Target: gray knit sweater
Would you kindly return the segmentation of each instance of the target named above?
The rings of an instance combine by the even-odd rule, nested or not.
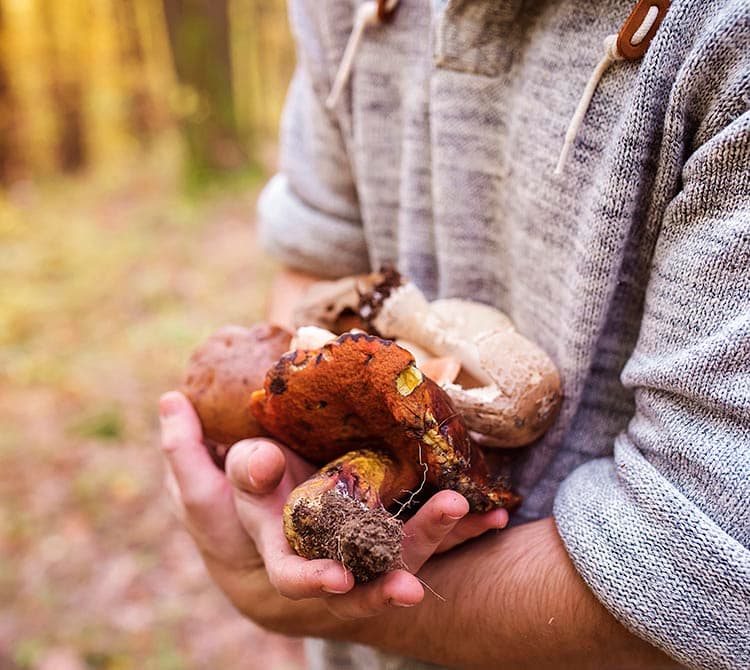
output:
[[[357,55],[352,78],[333,113],[322,106],[351,28],[357,0],[291,0],[291,17],[300,58],[283,120],[282,170],[265,189],[259,208],[266,247],[290,266],[329,276],[360,272],[391,261],[432,297],[460,296],[493,304],[508,313],[520,330],[549,352],[563,373],[565,401],[557,423],[540,442],[518,454],[514,482],[525,500],[515,523],[552,514],[574,563],[593,592],[624,625],[689,667],[750,669],[750,0],[675,0],[644,60],[613,64],[598,87],[563,175],[552,172],[566,127],[590,73],[602,53],[602,38],[619,30],[634,3],[630,0],[448,0],[403,0],[392,23],[369,29]],[[357,647],[321,645],[317,667],[422,668]]]

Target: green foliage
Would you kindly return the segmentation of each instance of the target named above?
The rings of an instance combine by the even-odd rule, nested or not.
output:
[[[125,431],[124,420],[122,413],[118,408],[111,408],[102,410],[92,414],[87,415],[77,420],[70,425],[69,430],[76,435],[85,438],[93,438],[105,441],[115,441],[120,440],[123,436]]]
[[[18,641],[15,645],[13,651],[13,659],[17,666],[23,669],[32,668],[38,661],[44,649],[44,645],[41,640],[34,638],[25,638]]]
[[[156,651],[153,658],[148,661],[143,670],[184,670],[187,666],[186,662],[182,653],[180,652],[178,643],[170,634],[160,633],[157,638]]]

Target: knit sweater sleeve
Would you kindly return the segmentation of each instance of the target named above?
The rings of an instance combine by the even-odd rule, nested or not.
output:
[[[667,209],[656,244],[639,339],[621,379],[634,393],[637,411],[625,431],[616,438],[613,458],[592,461],[576,469],[561,486],[555,502],[555,516],[560,534],[580,574],[601,601],[624,625],[691,668],[750,668],[750,119],[747,71],[734,73],[745,93],[721,102],[739,111],[730,124],[696,148],[684,164],[681,189]]]
[[[296,0],[289,3],[290,19],[297,49],[297,67],[290,86],[281,122],[280,171],[263,190],[258,205],[259,238],[264,248],[287,266],[321,276],[333,277],[367,271],[369,267],[366,244],[360,217],[357,195],[342,131],[335,114],[325,108],[324,101],[330,88],[329,63],[331,48],[322,22],[320,9],[310,0]]]

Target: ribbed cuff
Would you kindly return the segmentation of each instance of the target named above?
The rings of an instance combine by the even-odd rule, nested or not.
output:
[[[260,244],[272,255],[289,267],[323,277],[335,278],[369,271],[370,267],[364,234],[360,223],[337,218],[308,206],[294,193],[284,175],[279,174],[272,178],[263,191],[258,202],[259,232]]]
[[[750,667],[750,551],[727,534],[688,500],[648,462],[625,436],[616,441],[614,458],[589,462],[573,472],[562,485],[556,497],[554,512],[559,532],[578,571],[601,602],[627,628],[691,668],[746,669]]]

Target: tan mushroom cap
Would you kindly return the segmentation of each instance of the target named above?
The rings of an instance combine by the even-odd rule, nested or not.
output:
[[[356,314],[361,294],[365,294],[372,290],[383,277],[382,273],[374,273],[367,275],[355,275],[331,281],[321,281],[312,285],[294,308],[293,321],[296,328],[307,326],[316,326],[340,333],[355,327],[362,327],[366,325]]]
[[[560,378],[556,367],[544,351],[512,328],[487,333],[478,340],[477,347],[482,365],[492,379],[492,385],[466,389],[453,383],[443,386],[471,430],[493,437],[493,446],[504,447],[524,446],[538,439],[550,426],[556,417],[562,396]]]

